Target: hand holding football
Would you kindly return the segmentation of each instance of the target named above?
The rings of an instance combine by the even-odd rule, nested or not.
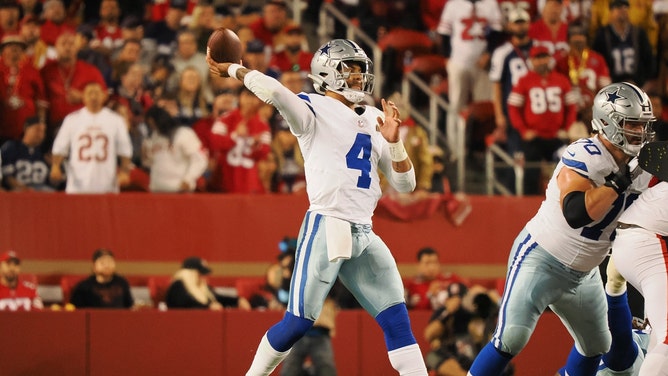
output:
[[[209,52],[211,57],[215,62],[220,63],[230,62],[235,63],[241,63],[242,46],[238,37],[232,30],[222,27],[213,31],[210,36],[207,43],[207,49]]]

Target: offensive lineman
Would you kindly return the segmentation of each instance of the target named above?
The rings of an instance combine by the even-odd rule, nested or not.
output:
[[[383,111],[359,104],[373,89],[372,62],[357,44],[349,40],[335,39],[321,46],[312,59],[310,77],[318,94],[295,94],[275,80],[257,71],[252,71],[238,64],[225,63],[217,64],[207,55],[207,61],[213,74],[238,79],[261,99],[277,108],[289,124],[291,132],[296,135],[305,161],[305,172],[310,205],[299,233],[298,244],[287,312],[282,320],[270,328],[262,338],[247,376],[269,375],[288,354],[293,344],[306,333],[320,313],[325,297],[338,276],[360,303],[376,320],[383,330],[391,364],[402,375],[426,376],[427,372],[421,352],[412,332],[404,299],[403,284],[395,262],[387,246],[372,230],[371,216],[381,194],[378,173],[379,167],[394,188],[401,192],[411,192],[416,186],[414,170],[399,136],[399,112],[394,103],[381,100]]]
[[[82,96],[84,107],[66,116],[54,142],[52,151],[53,155],[50,177],[52,182],[57,182],[63,179],[61,164],[68,155],[66,193],[117,193],[119,189],[117,178],[117,155],[121,161],[121,172],[128,173],[131,167],[132,146],[125,121],[122,117],[104,106],[107,96],[103,87],[98,82],[89,82],[84,88]]]
[[[638,195],[633,192],[646,189],[651,176],[631,167],[629,163],[638,153],[642,145],[653,137],[651,126],[655,119],[649,97],[640,88],[628,83],[615,83],[602,88],[594,98],[592,126],[599,134],[586,139],[581,139],[568,146],[555,170],[546,190],[546,197],[537,213],[527,224],[515,240],[508,262],[508,272],[496,330],[491,341],[483,348],[470,369],[469,376],[498,376],[509,361],[521,351],[528,341],[540,316],[548,306],[561,318],[576,343],[566,362],[566,371],[570,376],[595,375],[601,356],[609,350],[612,341],[606,315],[607,307],[606,298],[598,267],[605,257],[611,245],[610,238],[620,214]]]

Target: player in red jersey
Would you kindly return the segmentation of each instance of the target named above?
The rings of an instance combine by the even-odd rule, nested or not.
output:
[[[0,311],[6,310],[9,311],[29,311],[35,309],[39,310],[43,308],[43,304],[37,292],[37,287],[35,283],[23,280],[19,277],[20,271],[20,260],[14,251],[8,251],[0,256]]]
[[[559,156],[555,157],[554,153],[564,145],[565,132],[576,119],[576,109],[575,102],[577,98],[567,77],[553,70],[554,60],[545,46],[534,46],[530,51],[529,72],[517,82],[508,98],[508,110],[511,123],[520,133],[523,143],[523,149],[526,161],[549,161],[558,160]],[[525,194],[536,194],[542,191],[538,185],[539,170],[533,169],[527,169],[525,177]]]

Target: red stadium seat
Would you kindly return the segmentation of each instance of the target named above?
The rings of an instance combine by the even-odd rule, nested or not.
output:
[[[238,296],[248,299],[253,295],[257,293],[262,293],[263,289],[266,284],[266,277],[241,277],[236,279],[235,284],[237,291]]]
[[[60,280],[60,284],[63,296],[63,304],[70,303],[71,292],[77,283],[83,280],[89,276],[87,275],[63,275]]]
[[[383,51],[390,47],[403,51],[411,50],[416,55],[430,53],[434,47],[434,41],[432,41],[426,33],[408,29],[396,28],[397,29],[392,29],[378,41],[378,45]]]
[[[149,290],[149,294],[154,306],[157,306],[160,302],[164,302],[167,290],[168,289],[172,279],[172,276],[150,276],[147,281],[147,285]]]

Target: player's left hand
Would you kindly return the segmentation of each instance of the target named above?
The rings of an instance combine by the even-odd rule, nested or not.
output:
[[[400,114],[398,109],[394,102],[381,99],[381,103],[385,117],[384,121],[381,117],[377,117],[379,131],[388,142],[394,143],[399,141],[399,126],[401,125]]]
[[[228,62],[224,63],[218,63],[213,60],[207,51],[206,61],[209,67],[209,71],[213,74],[217,76],[224,77],[229,77],[228,70],[229,66],[233,63]]]

